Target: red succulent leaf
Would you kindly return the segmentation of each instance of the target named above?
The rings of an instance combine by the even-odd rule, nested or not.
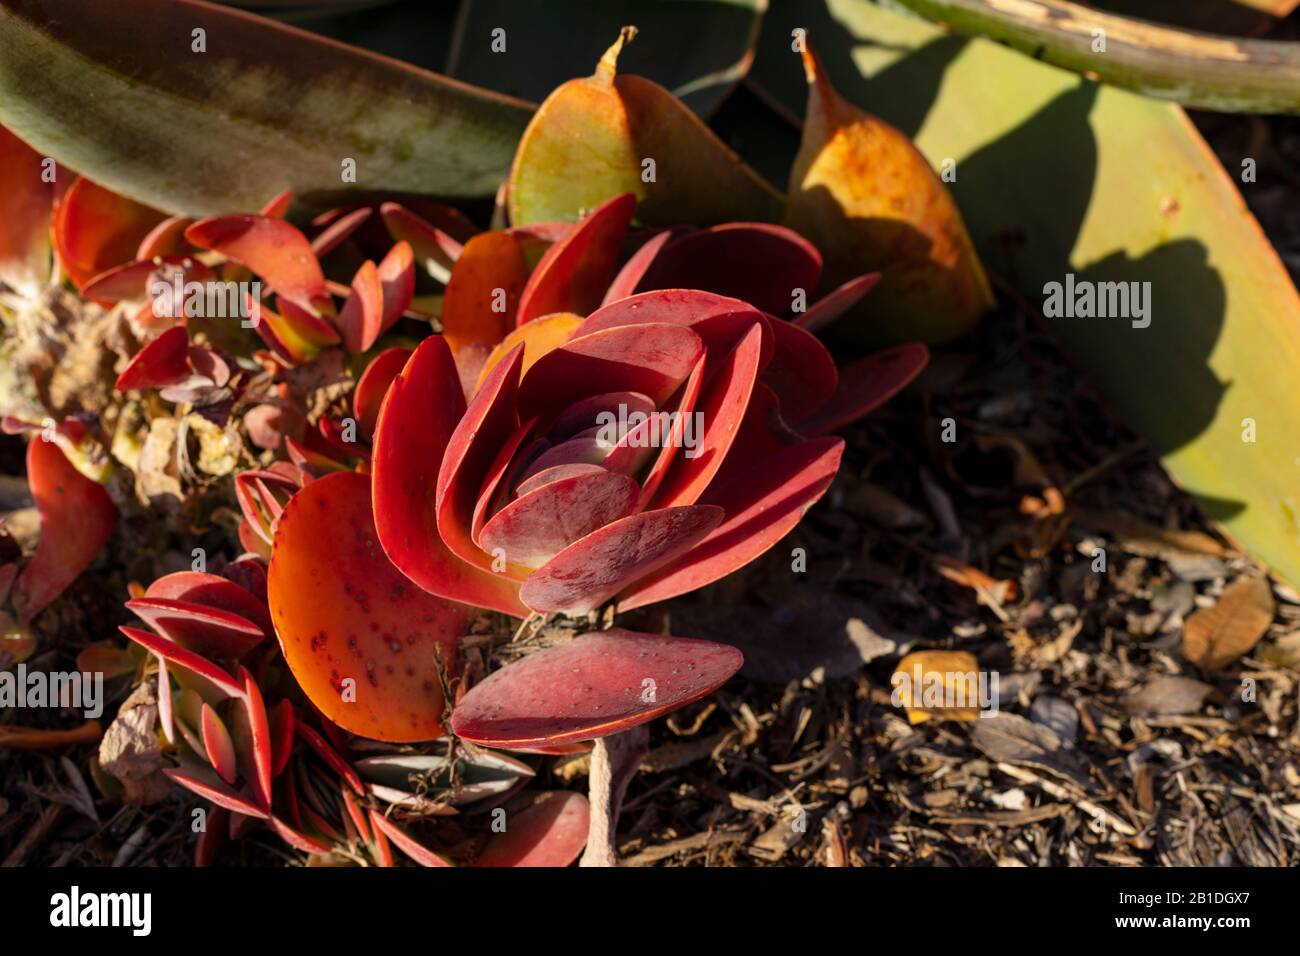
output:
[[[774,334],[776,346],[772,361],[763,372],[762,381],[775,392],[779,400],[783,417],[791,423],[800,422],[826,405],[835,393],[839,375],[832,357],[823,344],[814,335],[793,323],[780,319],[772,319],[769,324]]]
[[[182,571],[169,574],[155,580],[145,591],[145,598],[161,598],[198,604],[231,612],[257,624],[268,637],[272,632],[270,618],[264,602],[239,583],[227,577],[202,572]]]
[[[322,735],[300,720],[295,722],[295,732],[326,764],[343,778],[353,790],[359,794],[365,794],[365,786],[357,772],[329,743]]]
[[[381,406],[393,381],[401,372],[413,351],[408,348],[394,347],[385,350],[374,357],[367,366],[358,381],[353,394],[353,407],[359,432],[367,438],[372,437]]]
[[[269,821],[272,828],[281,839],[294,848],[306,853],[329,853],[332,849],[331,845],[295,829],[275,815],[269,815]]]
[[[602,470],[595,473],[580,473],[557,479],[515,498],[485,524],[479,538],[479,546],[490,553],[499,549],[509,561],[529,567],[539,567],[576,541],[612,522],[634,513],[641,488],[635,479],[622,474]]]
[[[881,279],[881,273],[869,273],[846,282],[825,295],[806,311],[793,319],[794,323],[809,332],[815,333],[831,324],[855,306]]]
[[[107,303],[145,299],[151,294],[156,274],[160,276],[174,272],[180,274],[183,286],[184,281],[205,282],[214,277],[213,271],[197,260],[185,255],[170,255],[138,260],[111,268],[89,280],[82,291],[85,297]],[[183,298],[171,315],[157,316],[178,319],[184,315]],[[171,279],[166,277],[166,282],[171,286]]]
[[[690,328],[660,323],[614,327],[574,338],[543,356],[529,369],[519,387],[519,406],[538,416],[546,423],[577,401],[595,395],[622,390],[636,391],[646,395],[659,407],[681,386],[704,351],[704,343]]]
[[[157,656],[158,673],[157,678],[157,686],[159,721],[165,738],[170,745],[175,743],[175,722],[173,710],[173,702],[170,677],[166,659]]]
[[[928,365],[929,355],[927,347],[919,343],[908,343],[872,354],[840,370],[838,387],[834,396],[810,418],[795,422],[800,432],[811,435],[824,434],[844,426],[883,404],[909,384]]]
[[[324,275],[307,239],[297,228],[282,220],[255,215],[234,215],[201,220],[186,230],[186,239],[200,248],[213,250],[245,266],[255,273],[280,296],[307,310],[314,310],[327,293]]]
[[[411,859],[423,867],[449,867],[453,865],[449,860],[425,847],[378,811],[370,810],[370,818],[374,827]]]
[[[489,351],[501,342],[514,326],[521,294],[528,279],[528,269],[520,240],[507,232],[491,231],[476,236],[467,243],[453,270],[445,291],[441,318],[444,336],[455,353],[473,345]]]
[[[77,288],[81,289],[92,279],[108,269],[134,260],[141,243],[165,217],[162,213],[121,196],[83,177],[78,179],[56,205],[52,225],[55,246],[62,267]]]
[[[542,448],[544,444],[541,440],[535,441],[524,454],[518,454],[520,448],[532,433],[537,421],[532,420],[521,425],[510,439],[503,445],[489,469],[474,509],[471,525],[471,539],[481,547],[480,536],[484,525],[502,506],[508,499],[509,489],[515,485],[527,464],[532,458],[533,448]]]
[[[607,736],[649,721],[703,697],[717,689],[739,669],[744,659],[735,647],[706,641],[613,629],[587,633],[571,641],[538,651],[491,674],[468,692],[454,711],[452,728],[458,737],[484,746],[501,747],[552,745]]]
[[[576,859],[586,845],[589,825],[590,809],[587,798],[579,792],[552,791],[539,794],[535,802],[523,810],[510,814],[506,829],[491,838],[473,865],[479,867],[567,867]]]
[[[819,282],[822,266],[821,255],[813,245],[791,230],[780,226],[760,223],[731,223],[689,232],[665,244],[649,264],[634,290],[640,292],[659,289],[697,289],[740,299],[765,312],[782,316],[790,314],[798,289],[810,298]]]
[[[734,571],[766,551],[792,529],[807,510],[826,491],[837,472],[844,444],[840,438],[825,438],[803,441],[781,430],[774,393],[760,384],[728,458],[701,498],[701,504],[718,506],[727,516],[697,546],[636,583],[620,597],[620,611],[659,601],[702,587]]]
[[[195,867],[207,867],[214,863],[224,842],[229,822],[230,812],[224,807],[214,805],[206,808],[206,826],[201,830],[196,843],[194,861]]]
[[[90,563],[112,535],[117,521],[117,510],[105,489],[79,472],[68,459],[57,443],[38,435],[29,442],[26,458],[28,484],[41,520],[41,535],[35,553],[17,577],[12,588],[12,603],[21,623],[27,623],[68,587]]]
[[[417,214],[397,203],[387,202],[382,205],[380,210],[386,226],[393,239],[398,242],[405,241],[410,245],[415,262],[436,279],[445,282],[462,252],[461,243]]]
[[[334,220],[311,241],[311,249],[318,259],[323,258],[345,241],[371,217],[374,210],[370,207],[361,207],[343,214]]]
[[[620,408],[624,408],[629,417],[635,414],[648,414],[656,410],[655,403],[647,396],[637,392],[617,391],[591,396],[575,402],[556,417],[549,431],[550,438],[555,441],[567,439],[599,425],[602,415],[617,415]]]
[[[257,819],[269,819],[269,813],[260,807],[255,802],[226,783],[212,769],[196,767],[182,768],[165,768],[161,771],[175,783],[230,811]]]
[[[0,282],[9,285],[23,295],[34,298],[49,280],[51,259],[49,227],[54,195],[54,184],[46,173],[46,159],[4,128],[0,126],[0,220],[5,226],[0,232]]]
[[[254,772],[250,781],[250,785],[262,806],[269,808],[271,803],[271,787],[274,774],[273,743],[270,725],[260,688],[249,671],[241,666],[239,670],[244,690],[242,704],[246,713],[251,739],[251,755]]]
[[[228,784],[234,784],[238,776],[238,765],[234,746],[229,732],[214,709],[208,703],[202,703],[201,726],[202,740],[207,758],[220,777]]]
[[[289,699],[285,698],[272,708],[269,719],[272,754],[272,778],[278,778],[287,765],[292,753],[296,722],[293,706]]]
[[[307,364],[324,348],[341,343],[341,338],[330,324],[308,311],[297,307],[288,299],[279,299],[280,313],[274,312],[263,303],[255,302],[250,295],[247,300],[247,313],[255,318],[255,328],[270,348],[290,365]]]
[[[291,189],[286,189],[266,203],[259,212],[261,216],[274,219],[283,219],[292,205],[293,193]]]
[[[643,293],[605,305],[585,319],[574,333],[574,339],[595,332],[627,325],[658,323],[683,326],[695,332],[703,342],[714,364],[729,352],[756,321],[764,325],[765,330],[760,367],[765,368],[771,359],[774,346],[765,318],[755,308],[740,300],[712,293],[689,289],[666,289]]]
[[[413,252],[409,243],[402,241],[392,247],[377,267],[382,290],[383,311],[380,327],[381,333],[392,327],[411,304],[415,288],[415,276]]]
[[[384,315],[383,289],[377,268],[373,262],[365,261],[353,277],[351,292],[338,317],[338,323],[345,346],[350,352],[357,353],[367,352],[381,334]]]
[[[380,740],[411,741],[432,739],[441,733],[443,705],[439,666],[451,677],[456,671],[460,637],[471,615],[470,609],[421,592],[387,560],[375,534],[368,477],[351,473],[337,473],[317,480],[294,495],[279,520],[269,574],[268,593],[271,613],[286,661],[305,692],[328,719],[354,733]]]
[[[115,384],[116,390],[122,392],[141,389],[160,388],[182,382],[191,375],[189,356],[188,334],[184,326],[173,326],[143,347],[135,356],[119,376]]]
[[[376,528],[386,555],[401,572],[426,591],[448,599],[521,616],[528,614],[517,595],[517,586],[508,578],[462,561],[444,543],[438,531],[436,501],[438,477],[434,470],[442,461],[450,439],[466,407],[454,361],[445,340],[436,336],[425,339],[411,356],[401,374],[392,383],[377,422],[372,449],[373,495]]]
[[[541,316],[561,312],[571,312],[585,315],[598,307],[616,269],[621,245],[636,209],[636,197],[629,192],[609,199],[594,210],[568,234],[549,248],[533,271],[521,295],[517,319],[521,325]]]
[[[531,610],[575,614],[590,612],[631,584],[688,552],[708,536],[724,517],[723,509],[709,504],[645,511],[611,523],[577,541],[530,575],[521,587],[520,598]]]
[[[262,627],[236,613],[187,601],[152,597],[146,597],[126,602],[126,607],[147,622],[158,632],[186,649],[210,658],[239,658],[263,641],[264,635]]]
[[[172,665],[189,671],[213,685],[228,696],[240,697],[244,694],[243,687],[227,671],[198,654],[185,648],[166,638],[142,629],[123,625],[118,628],[123,634]]]
[[[609,285],[602,300],[602,307],[634,295],[646,271],[665,245],[682,233],[664,230],[654,235],[640,246],[619,271]]]
[[[195,221],[186,217],[174,216],[165,219],[152,229],[141,241],[134,258],[138,261],[151,261],[159,257],[184,257],[191,247],[184,237],[185,230]]]

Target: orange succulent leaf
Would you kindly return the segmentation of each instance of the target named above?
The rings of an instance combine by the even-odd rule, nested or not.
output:
[[[444,294],[442,316],[443,333],[454,353],[474,344],[491,350],[514,328],[520,297],[528,278],[528,269],[521,241],[506,231],[490,231],[475,236],[465,246],[452,271]]]
[[[590,804],[582,793],[562,791],[540,793],[530,805],[509,815],[507,829],[492,836],[473,865],[479,867],[566,867],[576,860],[586,845],[590,818]]]
[[[915,340],[931,343],[947,342],[970,330],[993,304],[992,292],[952,196],[913,142],[892,126],[847,102],[835,91],[815,55],[807,48],[803,59],[810,89],[802,143],[791,173],[784,222],[812,241],[824,255],[828,283],[839,284],[871,271],[881,272],[879,287],[834,328],[836,335],[858,346],[880,346]]]
[[[81,474],[69,460],[57,443],[37,434],[29,443],[26,460],[28,483],[41,519],[41,536],[35,553],[13,583],[11,601],[22,623],[28,622],[68,587],[90,563],[112,535],[118,516],[117,509],[104,487]]]
[[[428,595],[416,587],[387,560],[375,532],[368,477],[351,473],[334,473],[310,483],[292,498],[279,519],[268,577],[268,598],[271,614],[287,663],[306,694],[324,715],[345,729],[369,738],[396,741],[429,740],[441,734],[444,705],[441,680],[456,673],[460,637],[473,612],[470,608]]]
[[[106,270],[134,261],[142,241],[166,218],[163,213],[119,195],[83,177],[76,180],[56,204],[52,222],[54,244],[61,267],[79,290]]]
[[[251,270],[279,295],[304,309],[315,311],[328,294],[325,279],[318,260],[307,238],[294,226],[280,219],[253,215],[233,215],[200,220],[185,231],[186,239],[199,248],[216,251]]]
[[[517,226],[544,221],[573,221],[579,214],[623,193],[633,193],[639,201],[638,216],[646,225],[707,224],[739,219],[774,221],[781,216],[781,196],[747,166],[674,96],[659,85],[640,77],[616,75],[619,53],[636,31],[627,29],[608,50],[592,76],[568,81],[555,90],[535,113],[518,146],[510,175],[507,200],[511,223]],[[655,162],[654,177],[645,176],[644,160]]]
[[[51,250],[49,240],[49,227],[54,195],[54,183],[49,173],[56,171],[51,163],[4,127],[0,126],[0,222],[5,224],[0,231],[0,282],[29,298],[34,298],[49,281],[51,268]]]

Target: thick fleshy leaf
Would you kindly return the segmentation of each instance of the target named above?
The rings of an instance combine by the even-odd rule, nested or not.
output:
[[[172,216],[165,219],[152,229],[141,241],[134,258],[147,261],[159,257],[182,256],[191,249],[184,236],[185,231],[194,221],[188,217]],[[273,215],[267,211],[264,215]]]
[[[596,474],[606,471],[602,466],[594,464],[575,463],[550,466],[530,475],[519,482],[515,489],[516,496],[523,496],[540,487],[551,482],[581,474]]]
[[[285,697],[269,713],[269,724],[272,752],[272,777],[276,778],[285,770],[292,753],[296,722],[292,701]]]
[[[442,230],[432,225],[423,218],[400,204],[389,202],[381,205],[381,213],[388,231],[395,241],[406,242],[411,248],[414,262],[429,275],[441,282],[445,283],[462,251],[461,244]]]
[[[7,285],[28,298],[35,298],[50,279],[51,249],[49,241],[49,227],[54,194],[54,186],[44,157],[0,125],[0,221],[6,225],[0,232],[0,283]]]
[[[236,613],[185,601],[151,597],[145,597],[126,602],[126,607],[148,623],[158,632],[183,647],[209,658],[239,658],[263,641],[264,637],[262,627]]]
[[[291,364],[306,364],[316,357],[322,349],[341,342],[339,335],[330,324],[306,310],[297,307],[289,300],[280,300],[281,311],[277,313],[263,304],[254,302],[250,296],[247,302],[247,313],[257,316],[256,330],[271,349]]]
[[[186,239],[200,248],[213,250],[247,267],[281,297],[311,311],[327,294],[324,275],[308,240],[296,227],[282,220],[252,215],[233,215],[202,220],[186,229]]]
[[[115,384],[116,390],[123,392],[139,389],[160,388],[185,380],[191,375],[188,335],[184,326],[174,326],[164,332],[139,351],[119,376]]]
[[[749,304],[733,298],[693,289],[664,289],[638,294],[607,304],[586,318],[573,334],[574,339],[594,332],[626,325],[657,323],[685,326],[695,332],[705,344],[712,362],[720,360],[728,353],[755,322],[766,324],[765,317]],[[773,346],[770,335],[765,334],[760,367],[765,367],[771,359]]]
[[[618,416],[621,409],[626,416],[637,414],[647,415],[655,410],[655,403],[649,397],[637,392],[625,391],[616,391],[580,399],[559,415],[554,421],[549,432],[550,439],[557,442],[600,425],[602,415]]]
[[[782,416],[789,422],[799,422],[825,406],[836,392],[839,377],[834,361],[829,352],[817,337],[794,323],[774,318],[769,324],[774,336],[775,348],[772,361],[763,372],[762,381],[774,391],[780,400]]]
[[[552,481],[513,500],[486,523],[479,537],[480,546],[491,553],[500,550],[509,561],[529,567],[539,567],[571,544],[595,530],[630,514],[635,510],[640,489],[636,480],[626,475],[604,471],[599,473],[580,473]]]
[[[541,316],[561,312],[570,312],[586,316],[601,304],[606,289],[614,276],[622,243],[636,208],[636,197],[628,192],[608,200],[593,210],[563,239],[550,247],[530,276],[520,298],[517,322],[521,325]]]
[[[12,587],[11,601],[21,623],[27,623],[68,587],[90,563],[112,535],[118,516],[116,508],[104,487],[79,473],[57,444],[38,435],[29,442],[26,457],[28,485],[41,518],[41,533],[36,552],[19,574]]]
[[[259,599],[247,589],[229,578],[204,572],[182,571],[166,575],[153,581],[146,590],[144,598],[168,599],[206,606],[231,612],[257,624],[269,638],[272,633],[272,626],[264,601]]]
[[[772,221],[780,217],[782,198],[665,89],[639,76],[616,76],[617,59],[631,32],[626,30],[602,58],[593,76],[568,81],[553,92],[533,117],[519,145],[512,165],[507,198],[511,223],[520,225],[549,220],[573,220],[581,210],[594,208],[613,197],[630,192],[637,196],[639,220],[650,225],[707,224],[740,220]],[[654,178],[644,176],[647,157],[656,163]]]
[[[776,414],[776,397],[760,384],[728,458],[700,500],[702,504],[718,506],[727,517],[695,548],[637,583],[620,596],[619,609],[629,609],[685,593],[722,578],[767,550],[789,532],[828,488],[838,469],[844,442],[836,437],[799,441],[796,436],[773,433],[772,416]]]
[[[0,121],[39,150],[121,192],[175,214],[206,215],[258,209],[286,187],[309,203],[348,189],[458,197],[491,196],[506,173],[514,147],[531,114],[532,106],[252,15],[190,0],[134,0],[130,16],[99,0],[3,0],[0,15]],[[344,160],[355,161],[356,185],[343,185]],[[207,38],[206,53],[193,51],[195,29]],[[68,97],[67,90],[91,90],[95,96]],[[365,116],[362,127],[352,127],[345,118]],[[296,95],[275,95],[269,91],[297,91]]]
[[[165,768],[161,771],[175,783],[230,811],[258,819],[267,819],[270,815],[250,798],[229,786],[214,772],[206,768],[188,767],[183,769]]]
[[[302,721],[295,721],[295,733],[301,739],[358,794],[365,793],[365,787],[356,771],[330,744],[322,735]]]
[[[412,353],[409,348],[393,347],[380,353],[369,363],[359,379],[353,394],[353,406],[359,432],[366,437],[372,436],[382,403],[392,382],[401,371]]]
[[[443,699],[440,672],[449,680],[458,666],[459,639],[472,611],[418,590],[387,560],[375,534],[368,477],[352,473],[338,473],[313,481],[294,496],[279,519],[268,579],[268,600],[286,661],[309,699],[331,720],[354,733],[380,740],[409,741],[432,739],[442,732]]]
[[[478,376],[475,391],[480,388],[493,369],[519,346],[524,348],[521,370],[521,375],[525,373],[545,355],[569,341],[582,322],[581,316],[571,313],[558,313],[534,320],[511,331],[491,352],[486,359]]]
[[[661,407],[685,380],[705,349],[700,337],[686,327],[655,323],[651,324],[619,326],[572,339],[539,359],[524,377],[519,389],[519,406],[527,415],[535,415],[546,422],[577,401],[595,395],[622,390],[640,391]]]
[[[162,213],[121,196],[83,176],[73,184],[57,203],[52,222],[54,242],[61,266],[79,289],[106,270],[133,261],[140,243],[164,217]],[[9,15],[0,4],[0,35],[4,32],[5,20]],[[4,82],[4,62],[0,60],[0,87]]]
[[[672,241],[682,231],[663,230],[653,236],[645,242],[631,255],[608,285],[601,304],[605,306],[633,295],[646,271],[665,245]]]
[[[450,861],[425,847],[382,814],[375,810],[370,810],[371,823],[405,854],[415,862],[425,867],[449,867],[453,865]]]
[[[165,660],[171,665],[192,672],[207,681],[226,694],[233,697],[240,697],[244,694],[243,687],[227,671],[202,656],[150,631],[123,625],[118,628],[124,635]]]
[[[444,337],[455,352],[471,345],[481,346],[490,352],[513,329],[520,296],[528,279],[528,271],[521,243],[517,238],[504,231],[489,231],[474,237],[465,246],[453,269],[445,291],[441,318]]]
[[[443,339],[434,335],[421,343],[392,384],[377,421],[372,451],[374,511],[378,536],[390,561],[408,578],[426,591],[453,600],[524,617],[528,610],[519,602],[516,583],[503,576],[467,563],[448,550],[438,531],[436,508],[437,472],[452,434],[465,411],[464,398],[451,352]]]
[[[705,386],[697,405],[690,412],[703,428],[693,430],[694,447],[680,449],[676,452],[654,499],[655,508],[694,504],[723,464],[736,437],[752,396],[760,360],[763,326],[755,322],[742,340],[718,367]]]
[[[586,845],[590,810],[587,798],[582,793],[555,791],[540,794],[534,803],[523,810],[507,815],[505,829],[491,838],[475,862],[477,867],[567,867],[575,861]]]
[[[271,815],[268,821],[277,835],[288,844],[301,852],[327,854],[333,849],[329,843],[322,841],[295,829],[277,816]]]
[[[587,633],[571,641],[536,652],[493,673],[466,694],[453,715],[452,728],[458,737],[486,746],[501,747],[548,745],[604,737],[644,723],[712,693],[737,671],[743,662],[741,652],[730,646],[707,641],[634,632],[615,627],[605,631]]]
[[[635,290],[641,292],[662,289],[697,289],[741,300],[765,312],[780,316],[789,314],[800,293],[810,300],[818,284],[822,268],[821,256],[814,246],[795,232],[780,226],[757,223],[730,223],[687,233],[666,244],[648,265]]]
[[[835,90],[811,50],[804,50],[804,63],[810,90],[802,144],[791,173],[785,222],[816,243],[826,258],[826,280],[835,285],[867,271],[881,271],[880,288],[857,309],[853,336],[860,341],[878,346],[913,340],[937,343],[951,340],[971,329],[994,303],[991,291],[953,197],[912,141],[892,126],[846,102]]]
[[[530,576],[521,587],[520,598],[533,611],[582,614],[594,609],[634,582],[650,574],[689,551],[709,535],[723,521],[724,509],[710,505],[694,505],[639,513],[612,523],[575,542]]]
[[[880,273],[870,273],[847,281],[829,292],[804,312],[793,317],[794,324],[811,333],[815,333],[828,326],[853,309],[871,289],[879,283]]]
[[[94,277],[83,286],[82,293],[87,298],[106,303],[116,303],[126,300],[138,300],[153,296],[152,286],[158,277],[167,273],[179,273],[182,285],[187,281],[206,282],[215,277],[213,271],[197,260],[185,255],[170,255],[141,259],[112,268]],[[180,296],[179,307],[173,307],[168,297],[158,296],[168,307],[165,311],[160,306],[158,318],[179,318],[184,315],[184,297]]]
[[[208,703],[203,703],[201,717],[202,740],[208,760],[221,778],[228,784],[234,784],[239,774],[234,746],[229,732],[214,709]]]
[[[509,500],[509,492],[531,460],[534,449],[544,447],[544,440],[537,439],[520,454],[519,450],[532,434],[537,421],[531,420],[522,424],[513,436],[503,444],[487,473],[474,508],[471,525],[471,538],[478,544],[484,524]]]
[[[260,688],[250,672],[241,666],[239,670],[244,690],[244,697],[234,705],[242,708],[247,720],[247,724],[250,737],[249,748],[253,772],[250,776],[250,784],[261,805],[270,808],[274,758],[272,737],[269,720]]]
[[[319,259],[323,258],[354,234],[373,214],[373,208],[363,206],[341,215],[332,221],[319,233],[310,240],[310,246],[314,255]],[[268,213],[262,213],[269,218],[284,218]]]
[[[384,314],[383,288],[374,262],[366,261],[358,270],[352,282],[351,293],[339,314],[338,321],[345,347],[351,352],[360,353],[369,350],[381,333]]]
[[[803,420],[794,419],[796,427],[802,434],[815,435],[831,432],[867,414],[887,401],[920,374],[928,362],[930,352],[923,344],[911,343],[875,353],[840,370],[837,390],[830,400],[811,417]]]
[[[380,332],[386,331],[394,325],[411,304],[415,288],[415,276],[413,252],[409,243],[402,241],[394,245],[379,264],[378,273],[382,289],[383,311]]]

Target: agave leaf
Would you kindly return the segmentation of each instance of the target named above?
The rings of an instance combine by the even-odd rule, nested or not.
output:
[[[130,17],[96,0],[2,0],[0,14],[0,121],[33,146],[123,194],[175,214],[198,216],[257,209],[286,188],[309,201],[343,190],[343,159],[356,160],[356,189],[466,197],[491,195],[505,176],[514,146],[532,111],[526,104],[249,14],[188,0],[138,0]],[[193,52],[195,30],[205,30],[207,53]]]
[[[580,793],[554,791],[541,793],[532,804],[507,816],[505,830],[493,836],[475,862],[477,867],[567,867],[576,859],[586,845],[589,823],[590,808],[587,798]]]
[[[111,537],[117,521],[117,509],[103,486],[82,475],[68,459],[58,443],[38,434],[29,442],[26,458],[28,483],[41,519],[41,534],[36,551],[13,583],[11,599],[21,623],[26,624],[77,578]]]
[[[628,23],[636,25],[646,40],[643,51],[632,47],[627,56],[627,68],[667,88],[703,119],[713,113],[748,70],[767,0],[656,2],[652,0],[525,0],[469,0],[461,5],[446,72],[468,82],[538,102],[572,76],[570,65],[599,59],[607,39]],[[506,57],[493,50],[492,29],[505,28],[509,69],[501,68]]]
[[[592,76],[568,81],[552,93],[535,114],[519,145],[510,174],[507,200],[512,224],[521,225],[549,220],[573,221],[580,213],[620,194],[631,192],[638,198],[638,215],[645,224],[707,224],[738,220],[771,221],[780,217],[782,198],[665,89],[641,77],[615,74],[620,51],[635,31],[626,30],[606,53]],[[654,177],[649,177],[645,160],[654,161]]]
[[[502,747],[548,745],[602,737],[642,724],[711,693],[740,668],[743,659],[737,649],[713,642],[648,634],[616,628],[588,634],[538,652],[498,670],[476,686],[462,699],[453,716],[453,731],[463,739],[487,746]]]
[[[387,561],[374,531],[368,476],[338,472],[316,480],[295,494],[280,517],[268,579],[268,600],[287,663],[308,697],[333,722],[354,733],[379,740],[410,741],[431,739],[442,732],[443,699],[440,667],[448,680],[455,674],[461,634],[472,610],[422,592]]]
[[[1065,283],[1067,274],[1094,282],[1150,282],[1151,327],[1136,329],[1124,318],[1058,318],[1047,322],[1106,398],[1159,453],[1174,476],[1235,539],[1294,585],[1300,582],[1300,503],[1296,499],[1293,436],[1300,433],[1300,413],[1289,371],[1300,366],[1300,302],[1287,272],[1246,208],[1234,184],[1178,107],[1090,83],[989,42],[951,37],[933,26],[852,0],[830,0],[829,9],[772,10],[754,73],[771,96],[795,110],[803,98],[790,49],[790,30],[801,25],[818,45],[837,88],[914,138],[933,166],[955,160],[954,196],[986,265],[1014,279],[1032,302],[1045,302],[1048,282]],[[1242,443],[1243,429],[1253,424],[1258,442]]]

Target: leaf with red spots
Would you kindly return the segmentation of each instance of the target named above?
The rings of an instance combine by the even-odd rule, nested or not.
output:
[[[272,617],[287,662],[305,693],[327,718],[347,730],[374,739],[404,742],[432,739],[442,732],[443,701],[438,666],[449,679],[456,671],[460,637],[472,610],[420,591],[387,560],[376,535],[371,509],[369,478],[353,473],[338,473],[313,481],[294,496],[280,517],[269,571],[268,596]]]
[[[535,802],[526,808],[508,815],[506,829],[492,837],[474,864],[478,867],[567,867],[576,859],[586,845],[589,823],[590,808],[587,798],[578,792],[552,791],[539,794]]]
[[[234,215],[201,220],[186,230],[186,239],[200,248],[213,250],[247,267],[281,296],[308,310],[314,309],[317,302],[326,298],[327,290],[324,275],[308,240],[297,228],[282,220],[262,216]]]
[[[57,443],[37,436],[29,444],[26,457],[28,484],[41,520],[41,535],[35,553],[18,576],[12,587],[11,601],[21,623],[27,623],[68,587],[90,563],[112,535],[117,521],[117,510],[105,489],[79,472],[68,459]]]
[[[350,352],[357,353],[365,352],[374,344],[382,330],[384,311],[383,289],[377,268],[373,262],[367,260],[357,271],[352,282],[351,291],[337,319],[345,346]]]
[[[607,736],[645,723],[703,697],[717,689],[739,669],[744,659],[736,648],[713,642],[613,629],[588,633],[571,641],[536,652],[497,671],[471,689],[454,711],[452,728],[458,737],[484,746],[501,747],[552,745]]]
[[[523,324],[541,316],[559,312],[589,313],[598,307],[615,272],[621,245],[636,209],[636,196],[625,192],[606,201],[596,208],[570,233],[547,250],[530,277],[520,299],[517,322]]]
[[[434,335],[422,342],[391,386],[376,423],[372,454],[374,512],[377,532],[387,557],[407,577],[425,591],[452,600],[522,616],[528,612],[518,599],[517,585],[508,578],[463,561],[446,546],[439,532],[435,502],[439,467],[452,434],[465,411],[465,403],[452,354],[444,340]]]
[[[174,326],[146,345],[133,358],[117,379],[115,386],[117,391],[124,392],[138,389],[161,388],[184,380],[190,376],[189,347],[187,330],[182,326]]]
[[[591,611],[626,587],[687,552],[707,536],[723,520],[723,509],[709,505],[695,505],[644,512],[613,522],[575,542],[532,574],[521,587],[520,596],[526,605],[535,611],[581,614]]]

